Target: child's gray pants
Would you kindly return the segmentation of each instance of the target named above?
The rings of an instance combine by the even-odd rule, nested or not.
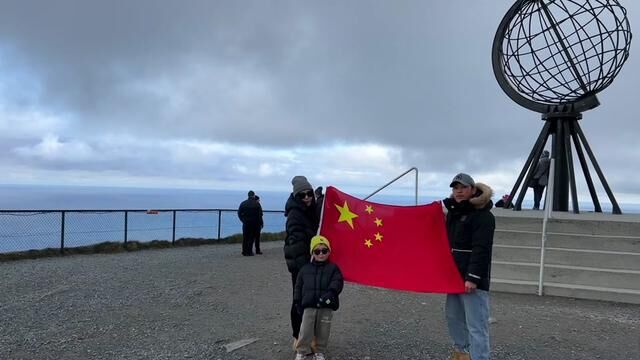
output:
[[[303,314],[301,327],[296,348],[297,353],[306,354],[312,353],[311,347],[312,339],[316,337],[316,352],[321,353],[326,352],[330,331],[333,310],[326,308],[306,308]]]

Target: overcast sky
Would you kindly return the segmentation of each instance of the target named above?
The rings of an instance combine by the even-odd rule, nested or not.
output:
[[[491,69],[491,45],[498,25],[512,0],[390,1],[358,1],[64,0],[1,0],[0,9],[0,170],[4,184],[53,184],[289,191],[293,175],[305,174],[313,185],[334,185],[346,191],[369,193],[414,165],[420,170],[420,193],[438,195],[446,193],[450,179],[459,171],[469,172],[476,180],[488,183],[500,194],[510,190],[543,124],[539,115],[514,104],[499,87]],[[638,91],[640,80],[640,53],[632,43],[631,56],[612,85],[599,95],[601,106],[584,114],[581,124],[619,202],[640,202]],[[632,27],[640,25],[640,3],[624,0]],[[410,195],[411,176],[392,189]]]

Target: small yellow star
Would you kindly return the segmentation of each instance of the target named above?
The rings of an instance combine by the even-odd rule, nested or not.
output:
[[[373,211],[374,211],[372,206],[371,205],[367,205],[365,211],[366,212],[369,214],[373,213]]]
[[[354,228],[353,223],[353,219],[358,217],[358,215],[350,211],[350,210],[346,201],[345,201],[343,206],[342,207],[336,204],[334,204],[340,213],[340,218],[339,216],[338,222],[342,222],[345,221],[349,224],[352,229]]]
[[[364,244],[369,248],[371,248],[373,245],[371,240],[370,239],[366,239]]]
[[[379,227],[383,226],[382,221],[382,219],[376,218],[374,221],[377,226]]]
[[[379,232],[374,235],[376,240],[382,242],[383,234],[382,236]]]

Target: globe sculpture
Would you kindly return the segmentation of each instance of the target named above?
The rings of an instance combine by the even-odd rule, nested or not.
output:
[[[520,210],[529,182],[533,176],[536,164],[547,142],[551,138],[551,155],[554,160],[553,211],[568,211],[570,190],[573,212],[579,212],[573,161],[572,141],[583,172],[596,212],[602,211],[589,170],[583,146],[612,204],[612,213],[620,214],[621,210],[578,123],[582,118],[582,112],[595,108],[599,105],[596,94],[608,87],[619,73],[628,56],[632,36],[626,10],[617,0],[517,0],[502,19],[495,36],[492,49],[492,63],[495,76],[500,86],[511,99],[525,108],[541,113],[545,123],[531,152],[510,194],[512,200],[520,189],[513,209]]]

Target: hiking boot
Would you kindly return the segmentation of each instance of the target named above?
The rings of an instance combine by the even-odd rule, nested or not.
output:
[[[452,354],[452,357],[451,355],[450,360],[471,360],[470,355],[469,353],[463,352],[454,351]]]
[[[314,353],[314,355],[313,360],[326,360],[326,358],[324,354],[322,353]]]

